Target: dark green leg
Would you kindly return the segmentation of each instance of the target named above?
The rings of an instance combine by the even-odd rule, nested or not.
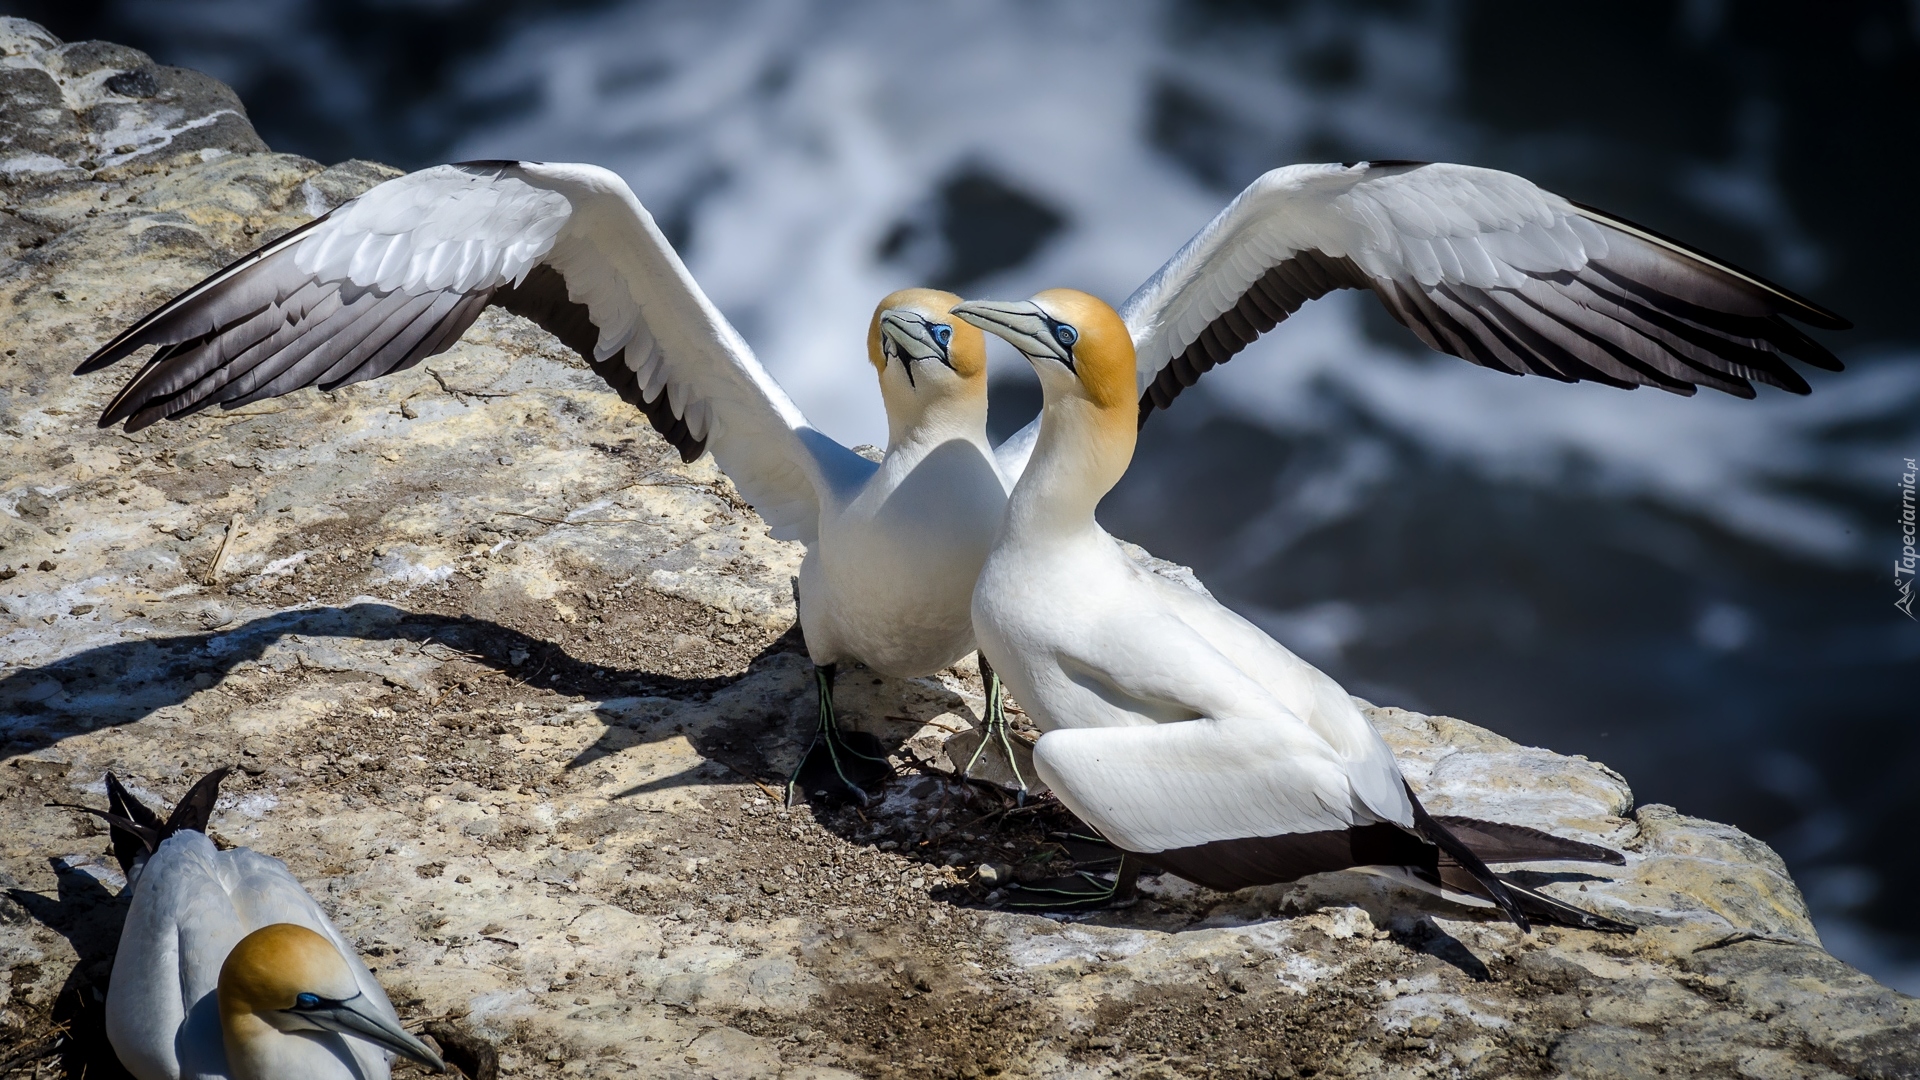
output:
[[[831,691],[837,665],[829,664],[815,668],[818,703],[818,722],[813,738],[787,782],[786,801],[790,806],[803,782],[827,781],[829,777],[841,785],[863,806],[872,799],[855,775],[872,782],[892,773],[885,757],[855,749],[838,726]]]
[[[987,698],[986,715],[980,743],[961,772],[961,776],[970,778],[972,770],[989,744],[997,743],[1005,755],[1012,773],[1019,785],[1019,800],[1023,803],[1028,791],[1028,786],[1020,771],[1010,738],[1005,714],[1003,684],[983,654],[979,655],[978,660]]]
[[[1141,864],[1138,859],[1123,852],[1114,879],[1109,883],[1091,872],[1079,871],[1073,877],[1021,885],[1015,895],[1021,898],[1008,901],[1006,906],[1012,908],[1031,908],[1047,910],[1100,907],[1125,903],[1134,898]]]

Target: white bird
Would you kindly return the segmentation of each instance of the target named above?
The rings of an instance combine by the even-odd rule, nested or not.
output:
[[[860,780],[885,768],[843,742],[834,718],[831,684],[836,663],[854,660],[893,677],[924,677],[973,652],[968,600],[1008,490],[986,438],[985,344],[977,330],[945,315],[956,296],[927,289],[895,292],[876,310],[867,341],[889,417],[889,445],[877,465],[814,429],[702,291],[649,214],[618,175],[589,165],[483,162],[430,168],[388,181],[223,269],[138,321],[83,363],[76,374],[98,370],[149,344],[161,346],[102,412],[102,427],[124,420],[129,431],[218,404],[228,409],[309,386],[329,389],[399,371],[451,346],[489,303],[531,318],[579,353],[690,462],[707,450],[778,536],[807,546],[798,582],[799,619],[816,675],[820,728],[794,777],[807,782],[837,777],[864,801]],[[997,681],[988,669],[989,702],[999,702]]]
[[[113,964],[106,1005],[106,1034],[120,1060],[138,1080],[226,1077],[241,1080],[377,1080],[390,1076],[388,1051],[445,1071],[439,1055],[400,1026],[400,1019],[373,976],[283,863],[246,848],[219,851],[204,833],[225,768],[198,782],[164,823],[108,774],[110,812],[74,807],[107,818],[133,896]]]
[[[1043,733],[1032,751],[1036,770],[1061,802],[1118,848],[1186,878],[1220,889],[1287,881],[1312,873],[1368,866],[1386,866],[1430,889],[1496,903],[1524,929],[1530,916],[1616,930],[1619,925],[1500,880],[1484,860],[1620,859],[1606,850],[1496,823],[1463,822],[1470,845],[1424,811],[1401,775],[1389,748],[1338,684],[1216,601],[1140,567],[1094,520],[1095,506],[1125,472],[1134,449],[1138,417],[1134,349],[1128,327],[1111,307],[1081,292],[1052,289],[1024,302],[965,302],[953,314],[1007,339],[1028,359],[1040,377],[1045,400],[1030,461],[1013,490],[1000,534],[975,586],[972,608],[978,646]]]

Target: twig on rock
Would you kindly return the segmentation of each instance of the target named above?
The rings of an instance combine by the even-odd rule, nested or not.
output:
[[[493,393],[463,390],[452,387],[435,369],[427,368],[427,372],[432,376],[444,391],[458,400],[464,398],[503,398],[512,395],[507,392],[497,392]]]
[[[770,788],[758,778],[723,759],[715,757],[707,759],[717,763],[748,780],[761,790],[770,799],[778,804],[780,800]]]
[[[231,518],[219,548],[208,570],[204,583],[210,586],[218,583],[223,562],[233,541],[239,532],[242,519],[240,515],[236,514]]]

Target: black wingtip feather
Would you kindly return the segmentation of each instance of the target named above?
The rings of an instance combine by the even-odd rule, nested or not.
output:
[[[1654,239],[1708,266],[1748,280],[1788,303],[1787,315],[1820,329],[1842,331],[1853,329],[1851,321],[1795,292],[1728,261],[1709,254],[1682,241],[1613,213],[1573,200],[1567,202],[1597,221]]]
[[[123,872],[130,872],[135,861],[143,854],[151,854],[169,837],[181,831],[205,832],[218,796],[219,784],[231,771],[229,767],[222,767],[202,777],[182,798],[163,824],[155,812],[133,795],[111,771],[106,773],[105,782],[110,809],[105,811],[83,805],[54,802],[49,805],[92,814],[108,822],[115,856]]]
[[[293,229],[229,263],[135,321],[76,367],[75,376],[89,374],[110,366],[148,344],[170,344],[148,336],[159,324],[197,301],[213,286],[246,270],[277,251],[285,248],[330,217],[331,211]]]
[[[1531,931],[1531,924],[1527,915],[1505,883],[1470,848],[1427,812],[1411,788],[1407,786],[1406,791],[1412,808],[1415,832],[1438,847],[1476,880],[1487,895],[1523,933]]]
[[[1603,846],[1570,839],[1530,827],[1461,816],[1434,815],[1434,819],[1446,827],[1483,860],[1490,863],[1505,863],[1543,861],[1577,861],[1624,865],[1625,857],[1621,852]]]
[[[178,803],[165,825],[165,834],[169,835],[186,830],[205,833],[218,798],[220,783],[231,773],[231,767],[223,766],[203,776]]]

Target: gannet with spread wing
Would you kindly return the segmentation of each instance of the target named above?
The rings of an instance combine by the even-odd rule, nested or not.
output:
[[[114,959],[106,1005],[106,1032],[118,1058],[138,1080],[226,1077],[236,1080],[386,1080],[391,1052],[444,1072],[440,1056],[404,1029],[377,981],[284,863],[245,847],[219,851],[205,833],[225,768],[197,782],[164,823],[108,773],[109,812],[76,806],[109,820],[116,855],[127,875],[132,899]]]
[[[831,685],[835,664],[853,660],[895,677],[927,676],[973,652],[967,599],[1004,505],[1006,487],[986,439],[985,347],[979,331],[946,315],[956,295],[909,289],[887,297],[873,316],[867,342],[889,416],[889,446],[877,465],[814,429],[705,295],[646,210],[619,176],[593,165],[481,162],[430,168],[388,181],[232,264],[135,323],[80,366],[79,374],[98,370],[149,344],[161,346],[107,406],[100,423],[136,429],[218,404],[228,409],[309,386],[331,389],[404,369],[452,345],[490,303],[534,320],[578,352],[690,462],[706,450],[778,536],[807,545],[798,583],[799,620],[816,673],[820,728],[796,778],[812,763],[864,799],[858,780],[883,771],[858,761],[834,722]],[[989,701],[998,701],[997,683],[987,670]]]
[[[1128,329],[1112,308],[1085,293],[1053,289],[1027,301],[962,303],[953,313],[1013,343],[1040,375],[1045,403],[1030,460],[1011,494],[1001,532],[975,586],[972,608],[978,646],[1043,733],[1032,751],[1035,768],[1061,802],[1121,850],[1207,886],[1223,889],[1287,881],[1318,872],[1373,866],[1443,894],[1497,905],[1524,929],[1530,916],[1603,930],[1627,927],[1502,880],[1485,863],[1561,859],[1620,861],[1616,853],[1527,829],[1487,822],[1462,822],[1461,834],[1426,813],[1402,776],[1389,748],[1340,686],[1218,602],[1141,567],[1094,521],[1095,506],[1128,467],[1136,440],[1135,354]]]

